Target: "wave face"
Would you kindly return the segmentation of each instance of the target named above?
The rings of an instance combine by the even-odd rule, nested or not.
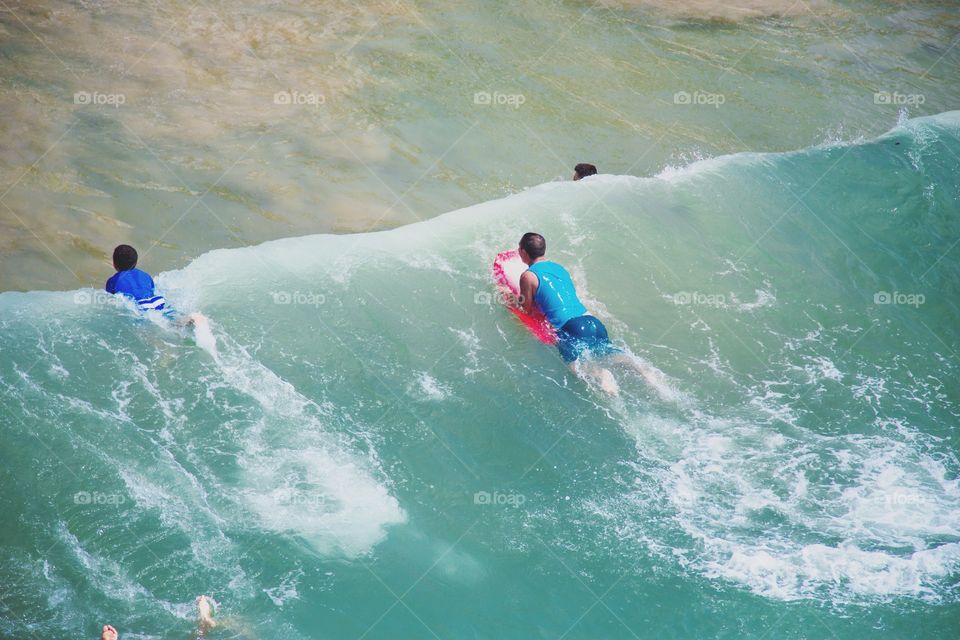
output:
[[[681,606],[688,637],[715,637],[717,617],[766,628],[786,614],[796,625],[815,624],[825,610],[844,613],[830,631],[838,637],[894,635],[923,619],[923,633],[942,637],[951,626],[960,569],[957,353],[958,339],[960,111],[903,122],[880,139],[779,154],[744,154],[708,159],[649,178],[601,176],[576,183],[552,183],[393,231],[360,235],[302,237],[205,254],[181,271],[164,273],[157,280],[176,308],[202,311],[212,319],[216,348],[173,327],[145,322],[91,290],[0,294],[3,508],[6,513],[0,579],[6,586],[1,633],[64,637],[111,620],[143,638],[190,627],[192,596],[211,592],[236,625],[296,637],[411,636],[433,630],[443,637],[620,637],[639,624],[672,637]],[[606,323],[615,341],[664,373],[667,382],[658,394],[620,370],[621,397],[613,401],[565,371],[554,351],[533,340],[497,303],[488,273],[492,257],[533,228],[547,236],[550,256],[569,267],[588,307]]]

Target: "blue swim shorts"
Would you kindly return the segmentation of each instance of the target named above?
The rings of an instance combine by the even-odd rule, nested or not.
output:
[[[600,320],[590,315],[584,315],[569,319],[557,333],[558,339],[557,346],[564,362],[571,363],[575,361],[587,352],[594,356],[605,356],[622,351],[611,344],[606,328]]]

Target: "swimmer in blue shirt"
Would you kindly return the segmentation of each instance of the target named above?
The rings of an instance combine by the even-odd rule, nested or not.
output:
[[[153,280],[150,275],[136,267],[138,260],[138,254],[132,246],[123,244],[116,247],[113,253],[113,265],[117,272],[105,282],[105,290],[110,294],[121,294],[134,300],[141,311],[167,311],[166,301],[163,296],[158,294]]]
[[[524,311],[529,314],[538,307],[556,330],[560,355],[574,373],[583,373],[599,382],[602,389],[611,396],[617,395],[619,391],[615,378],[609,370],[596,364],[596,360],[626,364],[636,370],[651,384],[655,384],[655,374],[628,354],[612,345],[605,327],[601,321],[588,313],[586,308],[579,299],[571,277],[563,266],[545,259],[546,243],[542,235],[528,231],[521,239],[519,245],[519,255],[528,268],[520,277],[520,293]],[[594,357],[594,361],[584,361],[581,357],[588,354]]]
[[[165,298],[157,292],[153,279],[148,273],[136,268],[138,257],[137,251],[131,246],[123,244],[115,248],[113,254],[113,265],[117,272],[106,281],[105,289],[108,294],[121,294],[135,301],[139,310],[143,312],[159,312],[171,319],[175,319],[175,312],[166,302]],[[207,321],[203,314],[193,313],[178,322],[189,325],[198,325]]]

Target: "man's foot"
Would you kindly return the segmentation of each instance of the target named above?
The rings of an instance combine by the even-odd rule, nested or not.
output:
[[[115,628],[110,625],[104,625],[101,635],[101,640],[117,640],[118,636],[118,633]]]
[[[199,626],[202,631],[215,627],[216,623],[213,617],[214,608],[212,599],[204,595],[202,595],[197,598],[196,602],[199,616],[198,620]]]
[[[187,318],[187,326],[200,326],[208,322],[207,318],[202,314],[198,312],[195,312],[190,314]]]

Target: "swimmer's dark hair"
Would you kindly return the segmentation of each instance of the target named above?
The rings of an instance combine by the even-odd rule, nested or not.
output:
[[[598,173],[597,169],[594,165],[586,163],[580,163],[575,166],[575,179],[578,180],[588,176],[595,175]]]
[[[519,245],[532,259],[536,259],[545,255],[546,249],[546,243],[544,237],[538,233],[530,232],[526,232],[521,239]]]
[[[129,245],[122,244],[117,246],[114,250],[113,255],[113,266],[119,271],[124,271],[132,269],[136,267],[138,259],[137,251],[133,247]]]

